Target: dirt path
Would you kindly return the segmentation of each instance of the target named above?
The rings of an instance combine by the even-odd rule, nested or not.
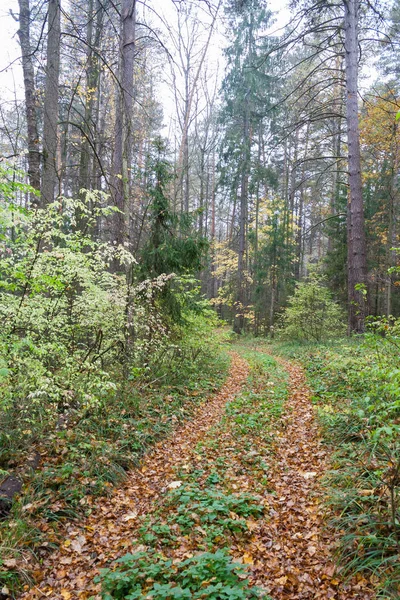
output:
[[[249,370],[247,363],[233,352],[230,373],[226,382],[219,392],[199,408],[193,419],[175,431],[172,437],[157,444],[153,450],[144,459],[140,470],[132,471],[125,486],[115,492],[110,499],[97,499],[91,503],[92,514],[83,522],[79,524],[73,523],[66,527],[65,533],[66,541],[58,551],[50,555],[44,562],[41,571],[35,574],[43,580],[20,597],[26,600],[49,598],[53,600],[69,600],[73,598],[86,599],[97,594],[100,588],[93,583],[93,579],[98,573],[98,569],[118,557],[133,550],[137,542],[133,535],[138,517],[148,512],[175,477],[174,472],[177,466],[188,461],[197,443],[204,438],[208,430],[220,420],[227,402],[237,394],[246,380]]]
[[[271,464],[272,469],[269,476],[275,492],[269,496],[270,520],[264,521],[253,549],[263,558],[256,565],[254,576],[265,586],[275,600],[320,599],[348,600],[352,599],[367,600],[374,597],[372,589],[362,575],[345,584],[337,572],[332,558],[337,540],[326,530],[326,516],[323,509],[323,492],[320,481],[328,468],[327,451],[322,445],[310,398],[311,394],[306,385],[304,375],[300,366],[281,360],[289,375],[289,395],[282,418],[282,423],[274,449],[275,459]]]
[[[336,572],[332,557],[336,542],[333,535],[326,531],[320,480],[328,466],[328,459],[319,434],[303,372],[299,366],[280,360],[289,375],[289,395],[281,417],[271,421],[269,432],[262,445],[260,433],[256,434],[245,452],[242,448],[243,439],[237,436],[227,420],[220,426],[226,403],[233,400],[243,386],[249,373],[249,365],[237,354],[233,354],[230,375],[221,390],[199,409],[193,419],[177,430],[171,438],[160,443],[145,458],[140,469],[132,472],[124,487],[114,492],[111,498],[91,500],[92,513],[82,523],[65,525],[65,544],[45,560],[37,587],[30,589],[21,598],[28,600],[43,598],[62,600],[100,598],[98,586],[92,582],[99,569],[121,555],[138,549],[137,529],[140,516],[153,513],[161,505],[167,489],[174,486],[178,470],[203,461],[202,468],[213,469],[213,463],[224,461],[223,471],[233,492],[262,490],[258,497],[265,508],[263,517],[256,521],[249,521],[250,530],[247,536],[231,538],[231,551],[233,556],[249,565],[252,583],[262,587],[275,600],[369,600],[374,597],[368,582],[361,576],[345,584]],[[266,487],[256,467],[248,466],[255,457],[264,459],[269,465]],[[217,446],[209,445],[200,459],[195,445],[214,436]],[[262,392],[268,378],[258,382]],[[252,410],[250,405],[242,405],[244,412]],[[273,443],[267,441],[272,433]]]

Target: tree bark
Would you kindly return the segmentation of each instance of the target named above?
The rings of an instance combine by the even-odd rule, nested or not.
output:
[[[242,158],[239,206],[239,239],[238,262],[238,280],[237,301],[235,309],[234,324],[233,328],[236,333],[241,334],[244,328],[244,311],[246,302],[245,293],[246,293],[244,272],[245,268],[246,236],[247,205],[248,197],[250,151],[251,142],[250,139],[250,112],[249,99],[245,98],[243,132],[243,143],[244,145]]]
[[[348,218],[347,230],[348,234],[348,323],[349,333],[353,332],[362,333],[365,329],[365,318],[368,312],[366,294],[367,274],[366,245],[362,189],[360,147],[358,105],[358,0],[344,0],[345,16],[344,22],[345,30],[346,111],[347,134],[348,140],[348,179],[349,183]]]
[[[129,220],[130,216],[129,205],[131,185],[132,145],[132,135],[131,127],[133,116],[135,40],[136,16],[136,0],[123,0],[121,14],[121,59],[120,84],[116,117],[114,159],[113,163],[114,183],[114,203],[119,212],[115,214],[113,238],[121,246],[126,242],[129,229]]]
[[[48,30],[45,91],[44,108],[43,141],[43,166],[41,196],[41,205],[44,206],[54,201],[55,193],[59,191],[59,178],[57,164],[58,138],[58,110],[59,88],[60,60],[60,50],[61,28],[60,18],[61,8],[61,0],[49,0],[48,5]]]
[[[30,37],[30,21],[31,17],[29,0],[19,0],[19,28],[18,33],[21,49],[24,81],[25,101],[25,108],[27,125],[28,159],[28,171],[29,183],[35,190],[40,190],[40,163],[39,140],[36,106],[36,99],[35,78],[31,44]],[[34,205],[38,202],[36,195],[31,195],[31,204]]]
[[[95,133],[97,121],[96,109],[98,108],[99,83],[100,75],[98,52],[102,35],[105,7],[101,4],[99,0],[88,0],[88,13],[86,37],[87,39],[86,78],[85,113],[82,129],[79,176],[79,189],[90,189],[92,177],[90,172],[93,165],[93,152],[91,152],[91,145],[95,145]]]

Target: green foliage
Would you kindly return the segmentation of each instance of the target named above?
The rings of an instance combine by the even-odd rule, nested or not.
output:
[[[195,481],[170,492],[166,499],[166,506],[170,512],[165,521],[157,517],[152,520],[147,520],[141,528],[142,540],[145,544],[154,545],[161,543],[168,545],[176,539],[176,535],[189,536],[193,528],[204,535],[204,539],[200,545],[201,548],[211,548],[222,544],[226,547],[227,539],[233,535],[244,534],[249,531],[245,520],[251,517],[258,518],[263,514],[263,506],[257,503],[257,499],[249,494],[230,494],[212,486],[212,483],[219,483],[219,476],[215,472],[207,480],[207,486],[203,488]]]
[[[14,501],[9,521],[22,524],[18,529],[24,532],[24,547],[35,547],[38,537],[34,523],[44,519],[55,525],[67,518],[74,518],[87,509],[86,495],[106,493],[111,486],[120,481],[148,447],[168,433],[175,424],[191,414],[199,401],[222,381],[227,365],[213,334],[215,317],[199,297],[197,283],[192,277],[161,274],[151,279],[131,280],[120,274],[112,273],[109,267],[117,261],[128,272],[138,271],[134,259],[125,249],[95,240],[90,235],[97,220],[108,214],[102,194],[86,193],[85,201],[61,199],[43,210],[17,212],[8,200],[3,203],[0,218],[0,323],[0,473],[5,474],[23,466],[28,454],[37,449],[43,461],[36,473],[24,472],[25,484],[21,499]],[[8,536],[11,530],[7,522],[0,529],[0,554],[16,564],[16,569],[0,567],[0,581],[9,587],[25,576],[21,566],[18,536]],[[166,313],[164,291],[168,285],[170,298],[179,306],[182,317],[180,326]]]
[[[160,138],[153,143],[153,151],[149,163],[149,193],[151,200],[151,216],[149,237],[141,252],[140,269],[142,278],[155,277],[167,274],[183,275],[179,281],[175,278],[168,281],[159,297],[164,312],[175,322],[180,322],[182,318],[182,300],[185,301],[194,284],[195,292],[192,296],[192,301],[197,291],[197,284],[189,274],[199,271],[202,266],[202,259],[208,247],[207,240],[194,232],[192,218],[189,214],[178,215],[172,211],[169,195],[169,184],[173,178],[172,167],[165,156],[166,150],[165,144]]]
[[[339,306],[332,300],[330,292],[323,284],[323,279],[312,276],[308,281],[297,284],[294,296],[289,299],[288,304],[283,317],[283,325],[282,334],[285,338],[310,341],[318,341],[339,335],[344,332],[343,314]]]
[[[0,221],[3,225],[4,216],[11,211],[23,214],[25,210],[15,202],[17,194],[32,194],[38,196],[39,192],[24,182],[26,178],[26,174],[22,171],[9,164],[4,166],[0,166]]]
[[[155,276],[165,273],[180,273],[190,270],[199,270],[201,266],[201,258],[204,248],[205,240],[198,239],[193,232],[191,232],[189,215],[179,218],[177,214],[172,211],[169,196],[169,185],[173,177],[172,167],[165,155],[166,149],[164,142],[159,139],[154,142],[153,153],[149,162],[149,193],[151,200],[151,218],[149,239],[142,252],[141,268],[145,276]]]
[[[103,600],[132,600],[136,598],[152,598],[159,599],[186,598],[190,599],[201,598],[207,598],[218,600],[256,598],[261,597],[258,591],[254,588],[250,588],[245,569],[241,564],[233,562],[223,551],[219,550],[214,553],[203,553],[179,562],[170,560],[162,555],[152,552],[147,553],[141,552],[124,556],[115,563],[115,570],[109,569],[102,570],[100,577],[96,580],[102,582]]]
[[[98,196],[91,194],[86,203],[63,200],[54,203],[45,210],[38,210],[15,223],[13,239],[3,239],[0,256],[1,283],[0,321],[2,325],[0,336],[0,345],[2,360],[0,375],[2,382],[0,396],[3,448],[7,450],[10,432],[18,430],[13,437],[13,445],[25,445],[26,438],[35,439],[35,427],[38,423],[51,421],[56,426],[59,415],[71,409],[85,410],[116,392],[116,385],[111,375],[114,365],[121,364],[124,344],[124,317],[126,286],[124,280],[108,273],[108,265],[115,255],[128,262],[133,259],[125,252],[92,240],[82,232],[73,230],[77,210],[86,217],[87,229],[104,211],[98,207]]]
[[[262,217],[263,226],[259,222],[257,240],[254,229],[250,230],[249,235],[250,246],[253,250],[253,273],[252,277],[254,282],[252,299],[254,310],[254,334],[259,335],[269,335],[270,327],[274,327],[274,306],[270,306],[276,302],[276,297],[279,296],[281,305],[285,303],[286,297],[294,292],[294,281],[292,264],[295,260],[295,245],[293,240],[287,238],[287,220],[283,202],[277,197],[272,202],[268,199],[268,203],[260,202],[260,210],[266,214]]]

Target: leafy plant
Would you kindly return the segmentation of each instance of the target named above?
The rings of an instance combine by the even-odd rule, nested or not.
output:
[[[209,478],[206,483],[207,487],[201,488],[197,483],[193,483],[179,487],[168,494],[165,504],[169,516],[161,520],[160,516],[152,521],[147,520],[141,529],[142,539],[144,543],[152,545],[160,543],[169,544],[173,542],[176,535],[190,535],[191,533],[200,538],[199,543],[203,543],[202,538],[208,547],[218,544],[218,539],[226,545],[226,537],[230,535],[245,534],[248,530],[246,519],[251,517],[258,518],[263,514],[263,506],[256,503],[257,499],[249,494],[230,494],[212,486]]]
[[[187,598],[191,599],[206,598],[217,600],[256,598],[261,597],[257,589],[249,586],[245,567],[238,563],[233,562],[225,552],[219,550],[214,553],[203,553],[179,562],[170,560],[162,555],[152,552],[139,552],[135,554],[129,554],[116,561],[113,569],[104,569],[96,581],[102,583],[102,594],[103,600],[132,600],[136,598],[151,598],[158,599]]]
[[[161,274],[151,279],[135,278],[136,262],[125,249],[93,239],[91,233],[97,220],[108,214],[102,193],[89,192],[83,200],[61,199],[41,211],[17,211],[11,203],[12,186],[0,201],[0,323],[0,471],[12,474],[17,466],[25,481],[21,500],[12,505],[9,520],[20,520],[26,531],[25,548],[36,547],[35,525],[42,520],[51,521],[53,526],[67,518],[75,518],[86,510],[86,495],[107,493],[110,487],[120,481],[150,445],[164,436],[180,421],[190,415],[200,400],[222,382],[228,363],[213,335],[214,318],[210,319],[204,302],[198,299],[197,284],[193,278]],[[19,542],[10,543],[8,521],[0,525],[0,553],[11,565],[19,562]],[[164,309],[162,294],[169,283],[169,291],[181,308],[181,323],[173,322]],[[0,569],[0,582],[18,581],[18,568],[3,565]],[[34,450],[42,460],[35,474],[23,465]],[[116,261],[130,273],[129,277],[111,272],[109,266]],[[5,235],[12,225],[14,236]]]
[[[332,300],[330,292],[323,284],[323,279],[313,275],[305,282],[297,283],[295,293],[288,301],[288,306],[284,313],[282,321],[282,336],[288,339],[321,341],[321,340],[344,333],[345,330],[342,311],[338,305]]]

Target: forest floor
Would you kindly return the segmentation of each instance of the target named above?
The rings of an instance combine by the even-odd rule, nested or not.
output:
[[[127,553],[142,552],[155,565],[161,556],[171,558],[174,566],[203,552],[227,551],[234,561],[246,566],[249,576],[239,575],[242,586],[258,586],[261,597],[277,600],[309,599],[366,600],[374,598],[373,584],[361,575],[345,581],[333,560],[339,534],[329,529],[322,479],[329,465],[329,449],[322,443],[303,370],[298,364],[274,358],[255,346],[238,345],[233,347],[229,376],[221,389],[198,408],[193,418],[178,428],[168,439],[158,443],[144,458],[139,469],[131,471],[124,485],[105,498],[90,498],[90,513],[84,520],[65,523],[65,540],[61,547],[46,558],[36,573],[37,583],[21,595],[24,600],[44,598],[59,600],[101,598],[101,582],[96,578],[100,570]],[[153,573],[141,584],[145,598],[158,574]]]

